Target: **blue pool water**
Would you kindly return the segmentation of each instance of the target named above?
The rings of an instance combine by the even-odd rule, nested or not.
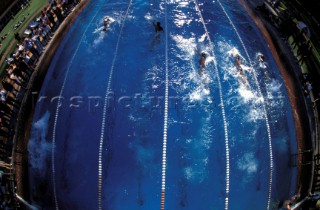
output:
[[[272,209],[282,200],[292,196],[295,190],[296,168],[289,167],[290,155],[297,152],[294,126],[291,108],[283,81],[276,64],[267,45],[259,31],[238,2],[230,0],[212,1],[187,1],[97,0],[89,3],[66,35],[50,66],[37,102],[29,145],[30,163],[29,172],[32,203],[42,209],[74,209],[143,210],[160,209],[163,195],[165,209],[218,209],[244,209],[249,210]],[[244,80],[238,73],[232,55],[236,51],[240,57],[249,84],[247,88]],[[195,48],[206,53],[206,70],[203,76],[199,75],[199,55]],[[156,34],[152,25],[153,21],[160,21],[165,32]],[[110,16],[112,21],[107,32],[102,30],[104,16]],[[258,54],[264,54],[265,63],[259,63]]]

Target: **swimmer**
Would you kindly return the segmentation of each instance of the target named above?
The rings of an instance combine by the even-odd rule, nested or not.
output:
[[[266,64],[264,61],[265,57],[264,59],[264,55],[260,54],[258,54],[259,67],[263,70],[262,71],[266,77],[266,79],[270,81],[271,80]]]
[[[210,80],[207,74],[205,74],[206,68],[206,58],[207,56],[205,52],[201,52],[201,54],[197,48],[196,47],[196,51],[200,56],[199,63],[200,67],[199,72],[199,76],[200,76],[207,92],[208,91],[210,90],[209,86]]]
[[[236,66],[236,68],[240,75],[244,83],[247,88],[249,87],[249,84],[247,79],[244,73],[244,71],[242,67],[241,66],[242,64],[240,56],[236,51],[237,50],[232,50],[231,54],[234,59],[235,64]]]
[[[160,41],[161,35],[160,35],[163,30],[162,25],[161,27],[160,22],[155,23],[154,21],[153,24],[153,25],[155,29],[156,34],[155,35],[152,41],[152,46],[154,46],[160,43]]]
[[[104,29],[102,30],[106,31],[111,21],[109,17],[107,16],[103,18],[105,19],[103,20],[104,22]]]
[[[260,54],[258,57],[259,62],[262,63],[264,62],[264,55]]]
[[[235,61],[236,67],[239,72],[243,72],[243,70],[241,66],[242,62],[241,64],[241,59],[239,55],[238,54],[234,57]]]
[[[196,52],[200,55],[199,64],[200,64],[200,68],[199,72],[200,76],[203,75],[204,71],[205,73],[206,64],[205,66],[206,58],[206,54],[205,52],[201,52],[201,54],[197,48],[196,47]]]
[[[160,22],[157,22],[157,24],[153,23],[153,25],[155,28],[155,32],[162,32],[163,30],[162,25],[161,27]]]

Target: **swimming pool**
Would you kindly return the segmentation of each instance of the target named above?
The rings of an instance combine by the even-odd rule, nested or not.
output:
[[[289,197],[295,192],[296,168],[289,167],[290,155],[297,152],[292,112],[284,84],[268,46],[251,20],[238,2],[229,0],[217,1],[134,1],[99,0],[88,4],[87,8],[82,12],[67,34],[54,57],[38,98],[29,146],[31,197],[35,205],[47,209],[108,209],[112,210],[155,209],[240,209],[253,210],[274,208],[278,201]],[[206,67],[203,75],[199,75],[199,56],[198,52],[206,54]],[[232,54],[239,55],[245,77],[240,74]],[[152,23],[160,21],[164,31],[156,35]],[[103,31],[103,20],[106,15],[112,20],[107,31]],[[258,61],[259,53],[265,55],[263,64]]]

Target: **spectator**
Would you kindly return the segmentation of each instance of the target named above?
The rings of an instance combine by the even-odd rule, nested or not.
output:
[[[4,162],[5,161],[0,161],[0,166],[7,169],[11,170],[12,169],[12,165]]]
[[[19,42],[21,42],[21,38],[19,34],[16,32],[14,35],[15,39]]]

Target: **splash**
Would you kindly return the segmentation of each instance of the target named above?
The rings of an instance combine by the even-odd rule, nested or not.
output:
[[[181,56],[180,54],[180,58],[184,60],[188,60],[195,55],[196,41],[194,37],[189,38],[185,38],[181,35],[175,35],[172,37],[175,42],[176,42],[177,47],[183,52]]]
[[[177,47],[182,51],[176,54],[176,56],[183,60],[189,61],[191,65],[187,68],[181,68],[176,72],[181,72],[175,77],[178,79],[173,82],[177,85],[178,92],[185,91],[189,92],[187,96],[191,102],[196,101],[201,101],[206,98],[210,93],[209,84],[211,83],[211,79],[208,73],[204,73],[204,74],[200,76],[197,69],[192,61],[196,53],[196,40],[194,36],[189,38],[185,38],[180,35],[171,36],[175,42]],[[213,58],[209,56],[206,60],[206,63],[212,62]]]
[[[184,26],[185,25],[190,25],[190,24],[192,21],[192,19],[191,19],[186,15],[183,13],[179,14],[176,14],[175,17],[174,21],[175,25],[179,28]]]
[[[104,22],[105,17],[99,21],[99,23],[100,27],[96,28],[93,33],[96,34],[98,34],[98,37],[93,41],[93,45],[95,46],[101,43],[106,35],[107,35],[107,32],[111,30],[110,25],[111,23],[115,22],[115,19],[111,18],[112,17],[108,17],[110,21],[109,26],[107,28],[104,26],[100,26],[103,25],[103,20]]]
[[[262,63],[259,63],[259,67],[263,69],[266,69],[267,67],[265,63],[264,62],[260,62]]]
[[[100,32],[103,31],[104,27],[105,26],[101,26],[97,28],[92,32],[95,34]]]
[[[244,100],[244,102],[247,102],[255,98],[255,94],[250,90],[245,87],[244,85],[240,85],[239,90],[238,88],[238,92],[240,95]]]
[[[100,27],[99,30],[100,28],[100,32],[97,38],[94,40],[93,45],[96,46],[101,43],[104,38],[106,35],[107,34],[103,31],[104,27]]]
[[[210,77],[206,74],[202,75],[202,77],[200,77],[195,71],[189,74],[189,78],[195,82],[196,83],[196,87],[194,89],[193,88],[189,94],[189,98],[191,102],[197,101],[201,101],[205,99],[210,93],[210,89],[208,88],[208,84],[211,82]]]
[[[154,18],[155,19],[149,12],[147,13],[146,13],[144,17],[147,21],[152,22],[154,22]]]
[[[204,34],[198,39],[198,43],[199,41],[200,43],[205,41],[205,40],[207,36],[208,35]]]
[[[249,113],[248,114],[246,118],[248,119],[245,119],[249,122],[255,122],[259,120],[263,120],[264,118],[264,116],[262,108],[251,108]]]
[[[203,100],[203,96],[205,95],[202,88],[200,87],[196,88],[193,92],[190,93],[189,97],[191,102],[197,101],[201,101]]]
[[[240,65],[242,69],[246,71],[251,72],[252,68],[248,66],[242,64]]]
[[[237,55],[241,55],[240,54],[237,48],[234,47],[228,51],[227,52],[228,55],[234,57]]]
[[[40,171],[45,171],[46,166],[45,163],[46,159],[50,156],[51,152],[52,144],[48,142],[47,138],[48,130],[48,126],[50,117],[50,113],[47,111],[38,121],[33,124],[32,133],[32,137],[29,142],[28,148],[29,154],[29,159],[31,167]]]
[[[228,43],[224,41],[220,41],[219,43],[218,41],[219,50],[223,53],[224,51],[227,56],[224,59],[222,63],[222,68],[225,70],[224,79],[227,80],[231,77],[235,78],[239,80],[239,86],[235,89],[239,94],[240,95],[243,102],[244,103],[260,104],[264,102],[264,101],[263,97],[259,96],[258,95],[257,91],[255,90],[251,87],[246,87],[241,80],[241,77],[238,72],[234,63],[234,60],[229,58],[231,58],[239,55],[242,62],[243,62],[240,66],[244,71],[249,72],[249,74],[245,74],[245,76],[250,83],[250,74],[252,71],[252,67],[245,65],[245,60],[237,48]]]
[[[179,1],[179,6],[182,7],[186,7],[190,4],[189,3],[188,1],[181,1],[180,3]]]

